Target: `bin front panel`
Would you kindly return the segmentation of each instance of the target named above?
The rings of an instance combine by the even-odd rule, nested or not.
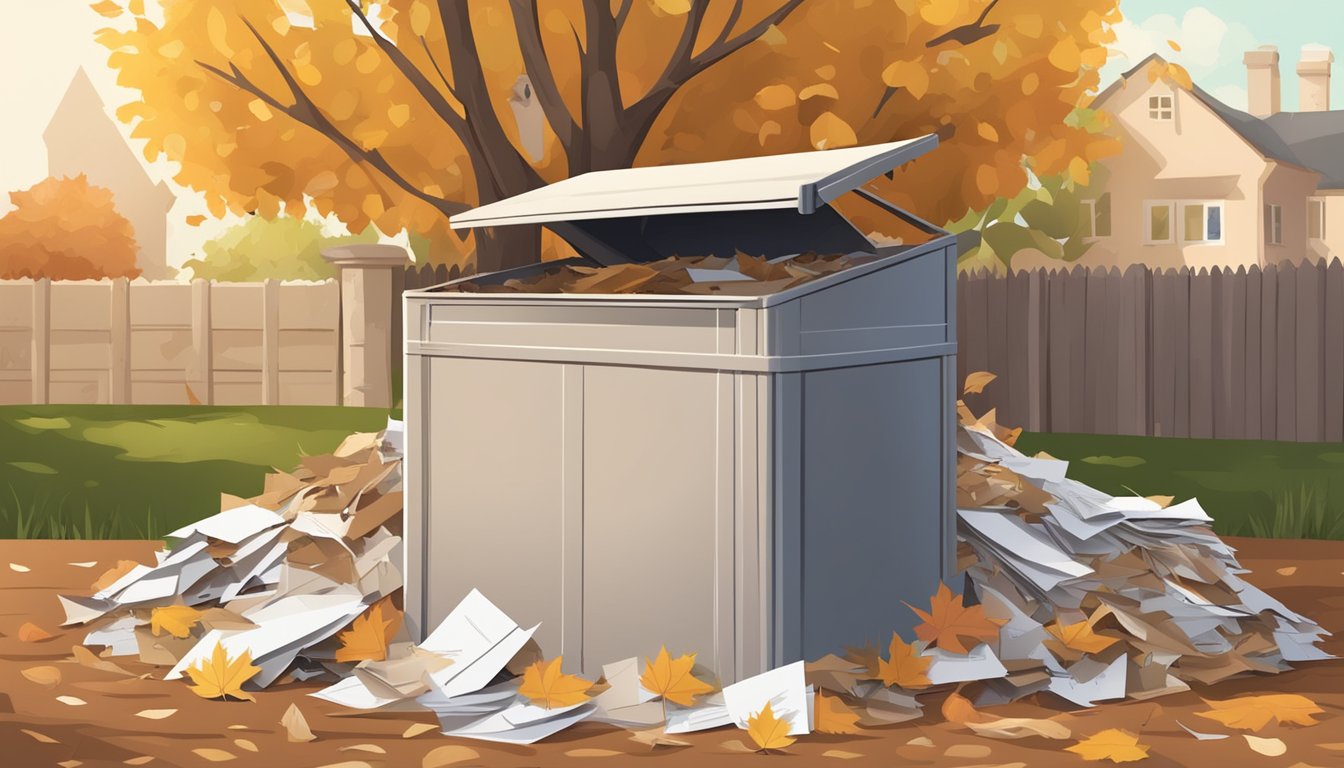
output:
[[[431,342],[503,346],[516,345],[561,348],[716,353],[721,345],[720,314],[712,308],[540,306],[455,304],[437,304],[430,307],[428,337]],[[723,322],[731,320],[731,312],[723,312]]]
[[[731,407],[723,413],[717,374],[705,372],[590,366],[584,370],[584,547],[583,666],[591,675],[604,664],[633,656],[653,656],[663,644],[674,654],[697,653],[697,661],[716,668],[731,652],[731,641],[720,647],[720,631],[732,631],[721,619],[720,609],[732,607],[731,521],[732,455],[722,456],[717,449],[721,429],[732,430]],[[721,502],[720,483],[728,483],[727,503]]]
[[[525,362],[431,358],[426,406],[429,419],[422,473],[427,487],[425,571],[427,604],[426,628],[434,628],[472,588],[477,588],[506,613],[527,626],[543,622],[535,638],[550,655],[566,652],[561,643],[562,589],[565,550],[562,526],[563,428],[563,366]]]
[[[908,637],[917,617],[900,601],[922,606],[938,586],[943,547],[943,523],[947,512],[944,488],[950,454],[945,436],[941,357],[914,361],[804,373],[802,472],[802,656],[808,660],[869,642],[884,646],[894,629]]]

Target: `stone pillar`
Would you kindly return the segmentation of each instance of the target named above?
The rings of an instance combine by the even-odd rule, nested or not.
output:
[[[408,254],[399,245],[357,244],[323,250],[323,257],[337,267],[340,273],[341,299],[343,404],[349,406],[391,408],[395,398],[391,390],[394,338],[402,329],[394,325],[395,309],[401,300],[396,291],[397,273],[409,263]]]

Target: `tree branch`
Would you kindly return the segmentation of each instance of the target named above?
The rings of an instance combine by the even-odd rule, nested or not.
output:
[[[536,2],[529,0],[510,0],[515,29],[525,68],[537,98],[549,122],[567,151],[579,136],[578,126],[562,97],[553,71],[546,55],[541,37],[541,25]],[[582,47],[579,55],[584,56]]]
[[[996,32],[1000,28],[999,24],[984,25],[986,18],[1000,0],[991,0],[974,23],[955,28],[927,42],[926,47],[933,48],[951,41],[957,42],[964,46],[970,45]]]
[[[302,88],[274,49],[246,18],[242,20],[252,33],[284,81],[294,100],[293,104],[285,104],[255,84],[231,62],[229,73],[197,59],[198,66],[261,100],[269,106],[323,135],[338,145],[353,161],[369,165],[410,195],[432,206],[447,216],[469,210],[469,206],[435,197],[421,190],[396,171],[378,149],[366,149],[345,135],[324,115]]]
[[[704,51],[693,57],[691,62],[695,70],[692,74],[697,73],[760,37],[768,28],[781,22],[800,6],[804,0],[789,0],[780,7],[737,36],[718,40]]]
[[[623,0],[616,11],[613,15],[613,19],[618,32],[623,29],[633,5],[633,0]]]

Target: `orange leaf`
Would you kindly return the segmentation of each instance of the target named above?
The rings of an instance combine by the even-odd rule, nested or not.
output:
[[[941,707],[941,713],[948,722],[956,724],[966,724],[972,722],[979,722],[989,719],[977,711],[969,700],[954,691],[944,701]]]
[[[580,703],[589,699],[587,692],[594,684],[575,675],[562,674],[562,656],[549,661],[538,661],[526,668],[523,675],[523,681],[519,689],[520,694],[527,697],[532,703],[549,709],[564,707]]]
[[[816,118],[811,125],[810,132],[811,144],[818,149],[828,149],[851,146],[857,144],[857,137],[851,126],[843,119],[831,112],[824,112]]]
[[[826,696],[819,689],[816,693],[814,709],[814,729],[819,732],[833,734],[850,734],[859,732],[858,721],[860,716],[853,711],[838,698]]]
[[[1318,724],[1311,716],[1325,712],[1314,701],[1297,694],[1272,694],[1257,696],[1247,696],[1225,701],[1205,700],[1213,709],[1209,711],[1196,713],[1198,716],[1217,721],[1229,727],[1257,731],[1262,729],[1272,720],[1282,723],[1290,723],[1305,726]]]
[[[194,215],[189,215],[185,217],[185,223],[189,226],[196,227],[201,225],[205,221],[206,217],[203,215],[196,214]]]
[[[1168,40],[1167,43],[1171,49],[1177,52],[1181,52],[1182,48],[1176,41],[1172,40]]]
[[[1097,653],[1109,647],[1117,642],[1116,638],[1096,634],[1093,630],[1090,622],[1085,620],[1074,624],[1061,625],[1056,621],[1046,626],[1046,630],[1055,637],[1055,641],[1046,640],[1045,645],[1058,653],[1062,647],[1083,653]]]
[[[342,647],[335,652],[335,659],[339,662],[355,662],[365,660],[381,661],[386,659],[387,647],[391,637],[395,635],[400,625],[402,614],[393,607],[388,598],[384,598],[370,608],[366,613],[355,619],[351,629],[341,633],[339,637]],[[384,607],[392,614],[389,618],[384,619]]]
[[[893,633],[889,649],[889,659],[879,659],[878,666],[879,677],[885,686],[897,686],[908,689],[916,689],[926,687],[931,684],[927,674],[932,659],[921,656],[918,649],[912,644],[904,642],[897,633]]]
[[[124,576],[141,563],[131,560],[119,560],[115,566],[106,571],[92,584],[92,588],[96,591],[100,591],[106,588]]]
[[[35,624],[30,622],[25,622],[19,629],[17,635],[20,640],[24,642],[39,642],[52,638],[51,634]]]
[[[963,394],[977,394],[983,392],[985,387],[997,378],[996,374],[985,371],[979,371],[970,373],[966,376],[963,388]]]
[[[1000,625],[985,615],[983,606],[978,605],[967,607],[963,605],[963,596],[954,594],[941,582],[938,591],[931,599],[931,610],[926,612],[905,603],[924,621],[914,629],[917,637],[948,652],[960,654],[969,653],[969,649],[961,640],[967,638],[983,642],[997,639]],[[981,644],[975,641],[971,647]]]
[[[1148,746],[1139,744],[1137,736],[1121,729],[1107,729],[1091,736],[1066,750],[1080,755],[1085,760],[1093,761],[1106,760],[1117,763],[1141,760],[1147,757]]]
[[[767,702],[761,712],[748,718],[747,723],[747,733],[761,750],[778,750],[792,745],[796,740],[788,735],[789,727],[788,721],[777,718],[772,711],[771,703]]]
[[[640,679],[641,686],[646,690],[682,706],[694,706],[694,696],[712,692],[715,688],[693,676],[692,671],[695,659],[695,654],[682,655],[673,661],[664,645],[654,660],[646,659],[646,667]]]

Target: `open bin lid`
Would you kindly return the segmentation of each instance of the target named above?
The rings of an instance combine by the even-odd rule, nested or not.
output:
[[[806,251],[833,252],[871,251],[874,245],[829,205],[832,201],[932,150],[939,143],[936,134],[908,140],[876,145],[687,164],[632,168],[586,173],[457,215],[449,220],[454,229],[530,224],[545,224],[587,256],[602,264],[657,260],[676,255],[705,254],[737,250],[773,257]],[[883,201],[873,200],[895,214],[932,232],[942,232]]]

